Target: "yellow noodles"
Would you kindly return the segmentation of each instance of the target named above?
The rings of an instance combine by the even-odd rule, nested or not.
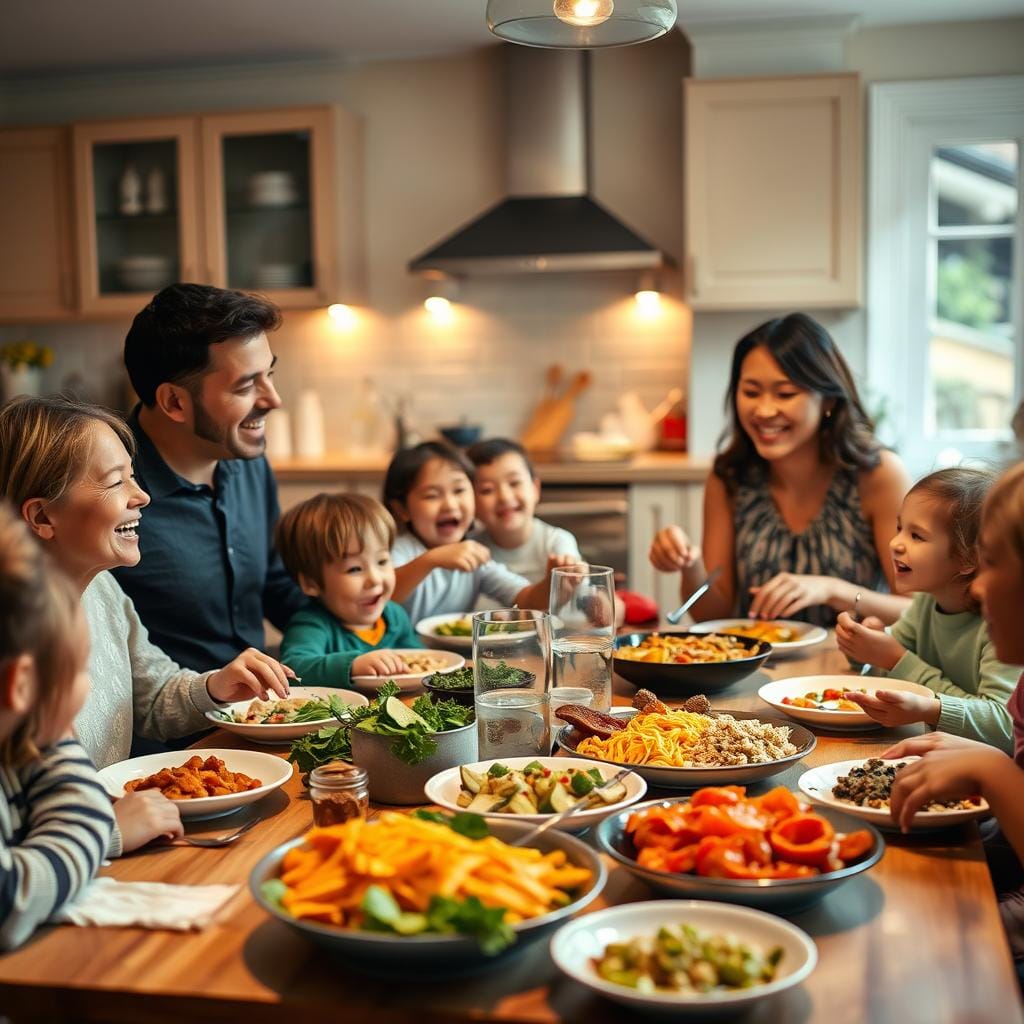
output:
[[[743,645],[735,638],[711,633],[701,636],[679,635],[660,635],[656,633],[645,638],[639,645],[621,647],[615,651],[616,658],[649,663],[668,664],[685,664],[729,661],[749,657],[758,652]]]
[[[682,767],[689,761],[688,753],[712,721],[706,716],[673,709],[666,714],[636,714],[625,727],[607,739],[588,737],[578,743],[577,750],[579,754],[609,761],[667,767]]]

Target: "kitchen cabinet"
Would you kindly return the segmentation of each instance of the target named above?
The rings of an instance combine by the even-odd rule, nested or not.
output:
[[[752,79],[685,80],[685,224],[688,298],[694,311],[847,308],[860,305],[862,210],[860,83],[855,74]]]
[[[4,243],[0,251],[0,320],[62,319],[74,313],[73,236],[70,183],[70,159],[67,129],[50,127],[0,130],[0,222],[3,226]]]
[[[81,312],[93,314],[135,314],[149,296],[173,281],[201,281],[198,209],[201,195],[197,173],[198,119],[183,117],[76,124],[73,131],[78,267]]]
[[[358,120],[336,107],[290,109],[77,124],[73,127],[81,312],[119,315],[137,312],[143,300],[172,281],[189,281],[263,292],[284,308],[303,308],[332,301],[340,285],[338,252],[344,252],[344,270],[351,276],[356,262],[359,196],[357,174],[361,156]],[[339,240],[338,210],[347,216],[344,245]],[[335,160],[339,141],[344,159]]]

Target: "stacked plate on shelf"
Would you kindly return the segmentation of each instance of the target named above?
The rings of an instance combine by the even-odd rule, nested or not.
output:
[[[256,267],[253,274],[253,285],[257,288],[270,290],[300,287],[304,285],[303,276],[303,269],[300,264],[288,263],[266,263]]]
[[[269,208],[287,206],[299,201],[298,184],[293,173],[286,171],[265,171],[251,175],[247,183],[249,203],[253,206]]]
[[[128,291],[157,291],[172,282],[172,261],[169,257],[155,254],[140,254],[125,257],[117,261],[115,266],[118,280]]]

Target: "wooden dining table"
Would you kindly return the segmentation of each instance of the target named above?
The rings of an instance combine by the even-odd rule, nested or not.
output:
[[[158,881],[183,884],[234,883],[240,887],[215,923],[199,933],[68,926],[45,927],[18,951],[0,956],[0,1013],[16,1024],[32,1021],[109,1022],[344,1021],[348,1024],[408,1024],[437,1021],[498,1022],[502,1024],[606,1024],[635,1018],[556,972],[543,940],[475,973],[423,975],[397,960],[376,977],[354,969],[262,911],[247,890],[248,875],[261,856],[312,827],[311,805],[296,773],[283,788],[228,818],[191,825],[189,833],[217,834],[258,815],[259,824],[233,845],[215,849],[157,845],[116,860],[102,873],[123,881]],[[819,952],[818,966],[802,985],[760,1003],[742,1020],[756,1024],[944,1024],[1016,1024],[1022,1021],[1019,990],[976,825],[937,832],[887,834],[884,858],[873,868],[841,886],[812,908],[786,917],[813,937]],[[716,709],[771,711],[756,695],[768,678],[850,672],[831,639],[803,656],[780,660],[713,697]],[[817,732],[817,747],[799,763],[755,789],[782,783],[795,790],[799,776],[812,766],[878,754],[918,727],[855,733]],[[607,857],[609,876],[603,894],[583,913],[620,903],[661,897]],[[234,736],[219,730],[195,745],[208,748],[245,746]],[[615,703],[627,703],[633,688],[616,677]]]

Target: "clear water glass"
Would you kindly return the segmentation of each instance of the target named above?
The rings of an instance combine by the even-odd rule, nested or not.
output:
[[[581,564],[556,568],[552,571],[549,609],[552,621],[553,687],[585,687],[593,693],[592,706],[595,710],[607,712],[611,706],[615,621],[613,568],[604,566]]]
[[[549,615],[545,612],[522,609],[492,609],[473,614],[473,655],[475,707],[480,759],[548,755],[551,749],[550,728],[551,636]]]

